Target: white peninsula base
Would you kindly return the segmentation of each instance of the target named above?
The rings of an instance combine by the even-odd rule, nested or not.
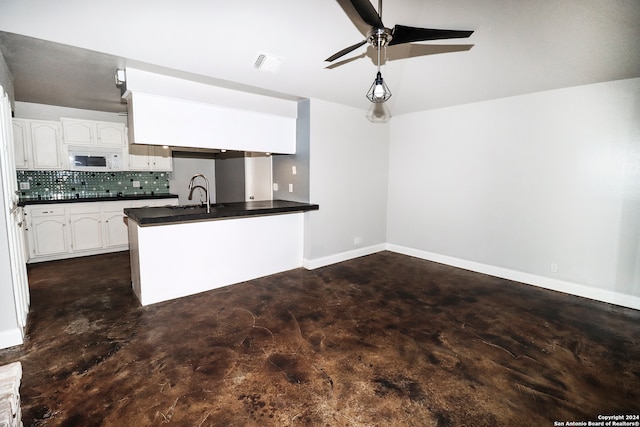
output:
[[[133,290],[143,306],[185,296],[301,267],[303,259],[303,242],[304,212],[277,215],[234,218],[205,221],[141,226],[134,221],[129,220],[129,239]]]

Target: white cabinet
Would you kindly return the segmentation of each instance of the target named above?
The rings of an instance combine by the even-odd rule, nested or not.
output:
[[[64,207],[49,205],[43,205],[35,207],[29,207],[25,209],[25,214],[27,222],[27,234],[29,253],[29,258],[54,255],[65,254],[69,252],[66,212]]]
[[[16,169],[27,169],[31,167],[30,163],[31,159],[30,148],[30,126],[28,121],[23,119],[12,119],[13,128],[14,152]]]
[[[76,206],[70,205],[68,209],[69,215],[69,222],[71,234],[71,251],[77,251],[99,249],[103,247],[103,241],[101,219],[100,204],[90,203]]]
[[[28,262],[35,262],[119,251],[128,249],[128,229],[124,209],[133,207],[175,205],[179,202],[177,198],[162,199],[96,202],[65,203],[34,205],[29,205],[24,208],[25,228],[28,251]]]
[[[31,150],[33,169],[45,169],[50,170],[59,169],[63,169],[63,157],[61,153],[60,126],[58,122],[46,121],[30,121]]]
[[[62,152],[62,146],[60,136],[60,126],[59,122],[38,120],[17,119],[13,119],[14,154],[16,162],[16,169],[33,169],[56,170],[63,169],[64,164]]]
[[[78,119],[62,118],[61,122],[63,134],[63,140],[65,144],[77,146],[119,147],[126,147],[127,139],[127,132],[125,124],[107,122],[84,120]]]
[[[94,122],[89,121],[63,118],[61,121],[64,143],[72,145],[95,145],[96,137],[96,127]]]
[[[102,220],[103,227],[104,247],[107,248],[120,247],[128,245],[128,234],[127,219],[123,211],[125,208],[132,207],[130,202],[107,202],[103,205]]]
[[[152,146],[150,150],[150,159],[152,166],[152,170],[159,171],[173,171],[172,162],[172,153],[170,148],[162,146]]]
[[[123,147],[127,145],[127,130],[125,124],[102,122],[96,122],[97,140],[97,145],[105,147]]]
[[[162,171],[172,171],[172,157],[170,149],[159,146],[132,144],[129,147],[129,170]]]

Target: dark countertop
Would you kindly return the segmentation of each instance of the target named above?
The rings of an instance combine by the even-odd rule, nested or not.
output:
[[[44,199],[32,198],[20,199],[18,205],[22,206],[40,204],[75,203],[88,202],[123,201],[132,200],[147,200],[158,199],[177,198],[178,196],[174,194],[141,195],[128,195],[118,196],[114,194],[113,196],[103,196],[84,198],[78,198],[74,197],[64,198]]]
[[[306,203],[280,200],[258,201],[215,204],[211,205],[210,213],[206,213],[206,207],[198,205],[161,207],[129,208],[124,210],[126,215],[141,226],[150,225],[159,225],[185,222],[235,218],[242,217],[269,215],[319,210],[319,205]]]

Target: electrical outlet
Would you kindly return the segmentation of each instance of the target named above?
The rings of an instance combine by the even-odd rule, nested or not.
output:
[[[291,182],[289,185],[289,192],[293,192],[293,185]]]
[[[273,183],[273,191],[278,191],[278,183]]]
[[[30,188],[30,184],[27,180],[27,182],[20,182],[19,185],[20,190],[29,190]]]
[[[354,245],[360,245],[362,242],[362,237],[358,236],[359,237],[354,237],[353,242]]]
[[[295,165],[293,165],[292,168],[292,175],[296,175],[297,173],[297,169]]]
[[[552,272],[557,273],[558,271],[558,264],[556,263],[552,263],[550,267],[550,268]]]
[[[141,184],[140,185],[140,181],[133,181],[132,183],[132,187],[135,188],[140,188]]]

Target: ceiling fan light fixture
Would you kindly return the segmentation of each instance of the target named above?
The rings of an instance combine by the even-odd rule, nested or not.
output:
[[[368,91],[366,95],[370,102],[375,103],[383,103],[389,99],[392,95],[391,91],[384,81],[384,80],[380,71],[378,71],[375,79]]]

